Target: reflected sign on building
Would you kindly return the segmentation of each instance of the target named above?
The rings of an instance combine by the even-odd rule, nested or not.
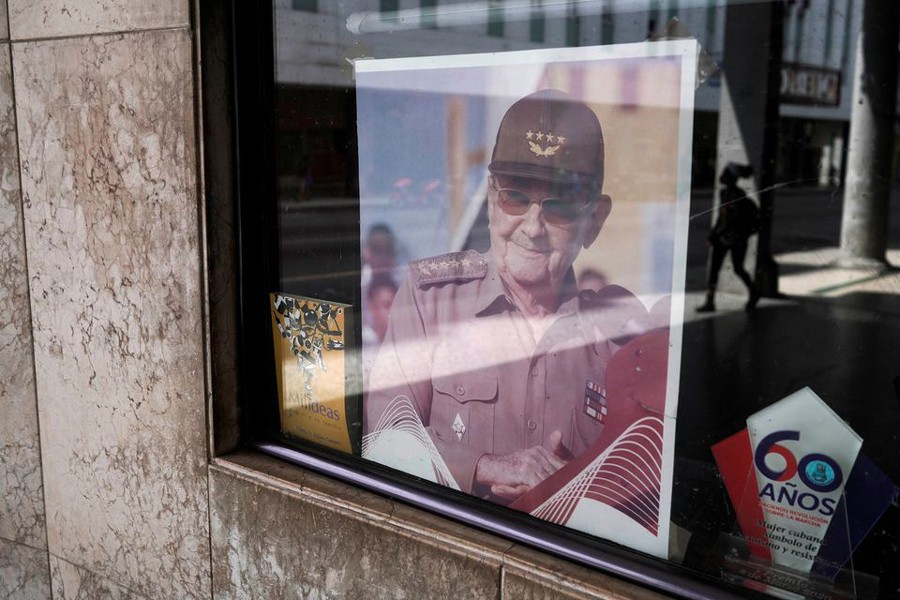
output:
[[[841,72],[837,70],[794,63],[782,63],[781,70],[780,99],[782,103],[810,105],[838,106],[840,104]]]

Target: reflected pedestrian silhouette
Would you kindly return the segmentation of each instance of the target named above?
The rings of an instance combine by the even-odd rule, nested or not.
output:
[[[746,310],[753,310],[758,302],[759,294],[749,274],[744,268],[743,264],[746,255],[749,237],[758,232],[759,225],[758,208],[744,189],[737,185],[738,180],[753,175],[752,166],[729,162],[718,179],[723,186],[720,195],[720,203],[718,217],[707,238],[710,248],[710,256],[707,294],[704,304],[696,308],[698,312],[715,312],[715,296],[720,271],[727,254],[730,253],[734,271],[748,289],[749,298],[746,304]]]

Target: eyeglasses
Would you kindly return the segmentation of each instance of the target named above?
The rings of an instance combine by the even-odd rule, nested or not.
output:
[[[491,186],[497,194],[497,204],[504,213],[514,216],[521,216],[527,213],[532,203],[538,203],[545,221],[551,225],[565,227],[571,225],[585,216],[596,202],[592,199],[585,201],[575,199],[555,197],[548,197],[540,200],[531,198],[522,191],[512,188],[497,188],[495,183],[492,179]]]

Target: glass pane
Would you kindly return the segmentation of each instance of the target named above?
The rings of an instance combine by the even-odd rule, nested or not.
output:
[[[765,593],[890,598],[900,591],[897,496],[900,477],[900,366],[898,294],[900,251],[896,160],[897,3],[891,1],[525,0],[312,3],[275,1],[275,143],[280,287],[271,290],[278,377],[284,439],[309,441],[446,487],[678,563],[684,569]]]

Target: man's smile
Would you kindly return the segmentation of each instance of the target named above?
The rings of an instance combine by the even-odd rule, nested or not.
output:
[[[554,250],[547,240],[540,241],[532,239],[522,235],[513,235],[510,243],[523,251],[531,253],[544,255],[549,254]]]

